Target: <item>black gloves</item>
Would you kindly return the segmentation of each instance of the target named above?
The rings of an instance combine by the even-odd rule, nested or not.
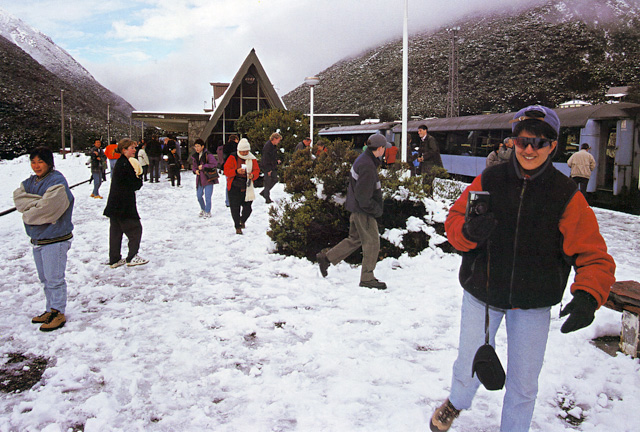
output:
[[[596,299],[590,294],[582,290],[577,290],[573,295],[572,301],[565,306],[560,313],[560,318],[569,315],[569,317],[564,323],[561,328],[561,333],[569,333],[588,326],[593,322],[596,309],[598,305]]]
[[[479,243],[489,238],[498,223],[493,213],[487,213],[482,215],[474,216],[464,223],[462,230],[464,237],[473,242]]]

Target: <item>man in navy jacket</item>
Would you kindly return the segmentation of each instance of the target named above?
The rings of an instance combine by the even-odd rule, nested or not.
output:
[[[383,204],[381,186],[377,170],[381,163],[380,159],[389,145],[383,135],[375,134],[368,138],[365,151],[358,157],[351,168],[346,203],[346,209],[351,212],[349,236],[331,249],[325,253],[321,252],[316,256],[323,277],[327,277],[327,270],[330,264],[337,264],[362,246],[363,258],[361,270],[360,286],[382,290],[386,289],[386,284],[376,279],[373,274],[378,258],[380,246],[379,233],[376,218],[381,216],[383,212]]]

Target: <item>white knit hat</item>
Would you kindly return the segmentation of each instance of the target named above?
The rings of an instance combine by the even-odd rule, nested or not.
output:
[[[250,148],[250,144],[246,138],[242,138],[239,142],[237,147],[237,151],[250,151],[251,147]]]

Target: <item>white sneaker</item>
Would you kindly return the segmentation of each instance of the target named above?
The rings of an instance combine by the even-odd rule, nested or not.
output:
[[[205,216],[205,212],[206,211],[202,210],[200,211],[198,216],[202,218],[203,217]]]
[[[144,259],[138,255],[136,255],[131,261],[127,263],[127,266],[135,266],[147,264],[150,261],[145,259]]]
[[[121,259],[115,263],[111,264],[110,265],[111,268],[117,268],[126,264],[126,260],[125,259]]]
[[[211,213],[209,212],[205,212],[203,217],[206,218],[211,218]]]

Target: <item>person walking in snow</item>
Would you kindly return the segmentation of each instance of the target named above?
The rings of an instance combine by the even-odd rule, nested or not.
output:
[[[581,145],[581,150],[575,153],[568,159],[567,164],[571,169],[571,177],[576,183],[581,193],[586,196],[587,191],[587,187],[591,174],[595,168],[596,164],[594,157],[589,153],[590,147],[586,142]]]
[[[116,162],[120,157],[120,153],[117,152],[118,146],[115,140],[112,140],[109,145],[106,146],[105,150],[105,154],[108,160],[109,165],[110,169],[110,178],[114,177],[113,176],[113,170]]]
[[[142,140],[138,153],[137,158],[143,170],[143,181],[148,181],[148,177],[147,177],[149,169],[149,162],[150,164],[149,158],[146,152],[146,142]]]
[[[229,156],[224,165],[224,173],[227,179],[227,188],[229,195],[230,209],[236,231],[236,234],[243,234],[242,230],[252,211],[252,202],[255,198],[253,183],[259,176],[260,170],[259,166],[255,157],[250,151],[250,145],[247,139],[243,138],[238,144],[237,153]]]
[[[489,381],[482,363],[473,359],[480,348],[495,346],[495,336],[502,319],[506,320],[508,352],[506,379],[500,430],[506,432],[529,431],[538,389],[538,379],[543,363],[550,324],[550,308],[561,301],[572,266],[575,270],[575,277],[570,289],[574,297],[561,311],[560,316],[569,316],[560,328],[562,333],[573,332],[591,324],[596,310],[607,300],[610,288],[614,281],[615,264],[600,233],[595,215],[582,194],[578,193],[575,183],[554,168],[551,162],[557,148],[560,122],[555,112],[547,107],[536,105],[526,107],[515,114],[512,125],[515,156],[509,162],[486,168],[463,193],[451,208],[445,223],[448,240],[463,255],[459,275],[463,293],[458,355],[453,366],[453,374],[449,398],[433,413],[429,428],[435,432],[447,431],[461,410],[469,409],[482,378],[487,389],[500,389],[504,383],[504,374]],[[467,205],[469,195],[479,191],[490,192],[490,201],[480,206],[473,200]]]
[[[67,285],[65,277],[68,250],[70,249],[73,229],[72,218],[74,199],[65,177],[54,168],[54,159],[52,151],[43,147],[38,147],[30,153],[31,167],[35,174],[26,179],[13,194],[16,209],[21,213],[26,231],[31,240],[33,255],[39,279],[43,283],[46,302],[45,312],[33,318],[31,323],[40,324],[40,331],[53,331],[65,325],[66,321],[65,312],[67,301]]]
[[[136,145],[131,139],[125,138],[118,143],[118,150],[124,157],[119,158],[115,165],[107,203],[104,213],[110,219],[109,242],[109,264],[112,269],[123,265],[134,266],[146,264],[148,260],[144,259],[138,255],[142,233],[142,227],[137,209],[135,192],[142,187],[142,179],[137,176],[133,166],[129,159],[135,155]],[[125,260],[121,258],[121,249],[123,233],[128,239],[128,254]]]
[[[378,225],[376,219],[383,215],[383,204],[381,186],[377,171],[381,163],[381,159],[389,145],[383,135],[373,134],[367,140],[366,149],[355,161],[351,169],[346,202],[346,209],[351,212],[350,221],[349,236],[328,251],[318,253],[316,257],[323,277],[327,277],[329,264],[336,265],[357,250],[362,247],[363,258],[361,268],[360,286],[382,290],[386,289],[386,284],[376,279],[374,273],[379,254],[380,244]]]
[[[168,176],[171,182],[172,187],[176,185],[179,187],[181,186],[181,176],[180,172],[182,168],[182,164],[179,156],[177,152],[177,146],[175,140],[169,140],[167,146],[167,164]]]
[[[218,162],[215,156],[207,151],[203,139],[197,139],[194,144],[195,152],[191,157],[191,165],[193,173],[196,175],[196,191],[197,199],[201,209],[199,217],[211,218],[211,198],[214,184],[218,184],[219,182],[217,175]]]
[[[160,178],[160,161],[162,157],[162,150],[161,145],[157,138],[154,134],[147,144],[146,148],[146,152],[149,158],[149,166],[150,178],[149,182],[151,183],[155,182],[158,183]]]
[[[90,163],[93,185],[93,191],[91,195],[92,198],[100,199],[104,198],[99,193],[99,191],[106,168],[107,158],[104,152],[101,148],[101,141],[97,138],[94,143],[94,148],[90,150],[89,154],[90,158]]]
[[[282,136],[276,132],[271,135],[269,139],[265,144],[263,148],[262,158],[261,162],[264,173],[264,187],[260,194],[264,197],[267,204],[271,203],[270,191],[278,181],[278,177],[277,172],[278,166],[281,162],[277,153],[277,148],[282,140]]]

